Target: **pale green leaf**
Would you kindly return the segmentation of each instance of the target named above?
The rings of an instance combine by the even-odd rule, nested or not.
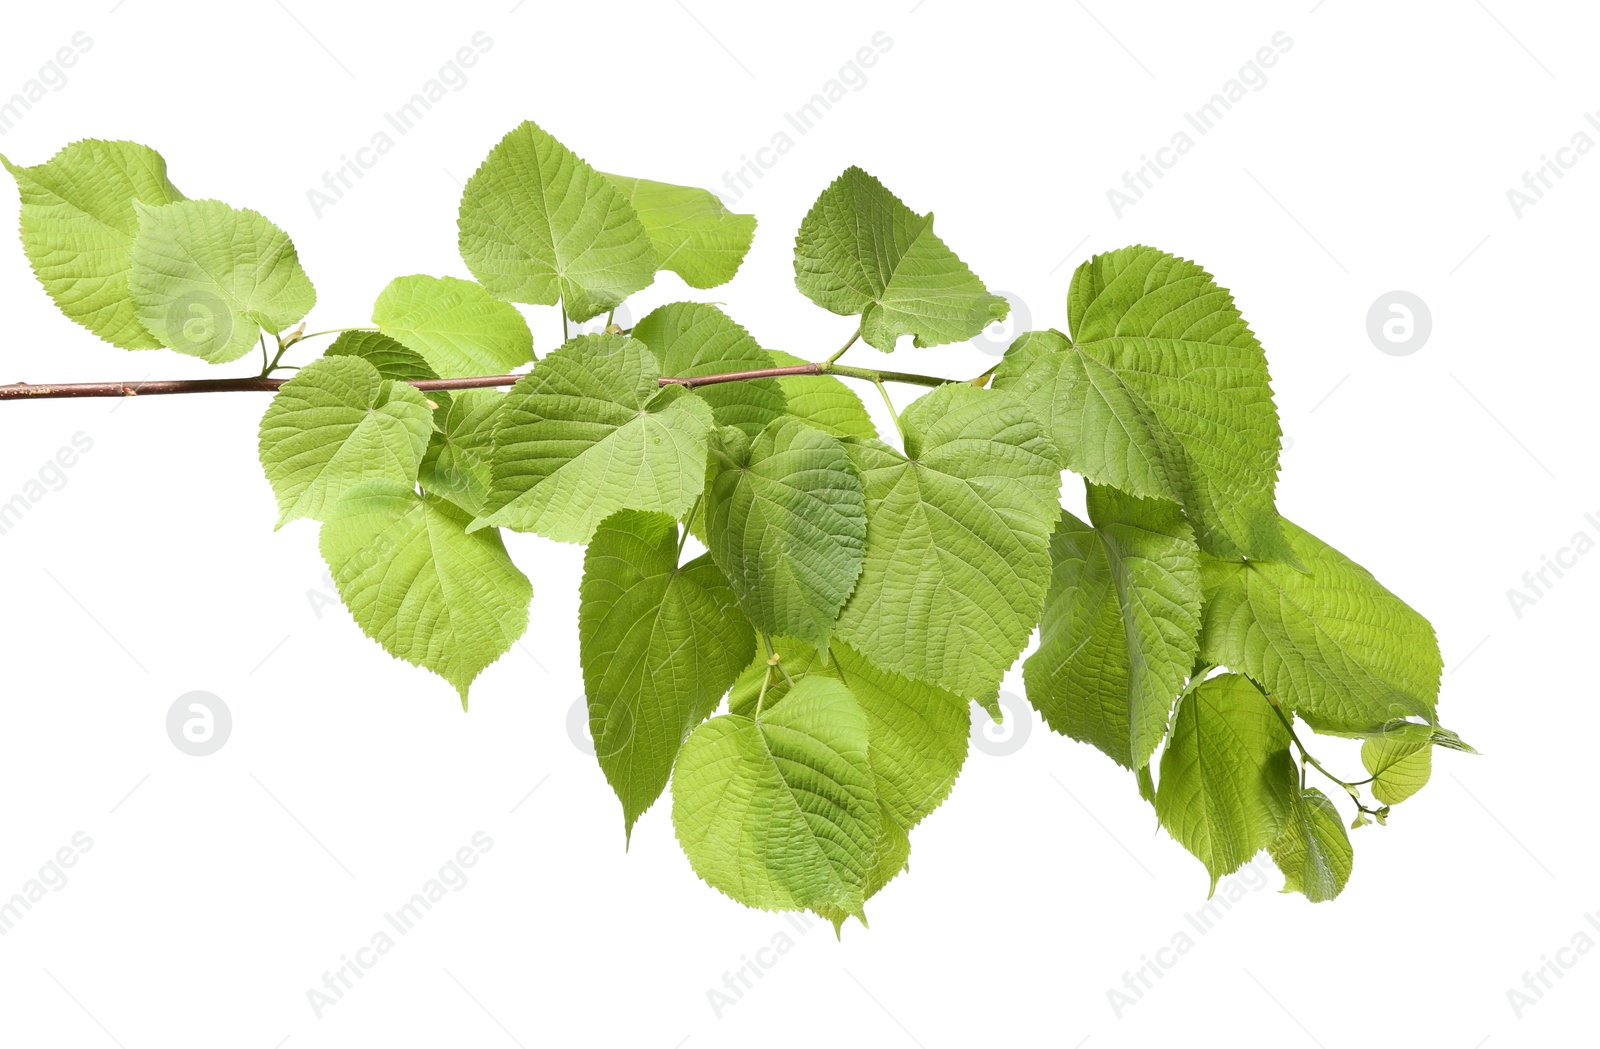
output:
[[[912,334],[917,347],[965,341],[1009,314],[1005,298],[988,293],[983,284],[933,231],[933,215],[917,215],[869,173],[851,166],[824,191],[803,220],[796,241],[795,270],[798,289],[821,307],[845,316],[860,315],[863,341],[879,350],[891,351],[901,335]]]
[[[862,917],[862,906],[875,866],[882,819],[868,759],[868,721],[848,688],[835,679],[811,675],[797,684],[781,705],[754,718],[725,714],[700,724],[683,744],[672,779],[673,820],[677,836],[696,873],[713,887],[748,906],[770,910],[812,909]]]
[[[700,289],[715,287],[733,279],[751,245],[756,224],[755,216],[730,212],[715,195],[707,190],[609,174],[604,176],[619,189],[642,223],[654,248],[657,268],[675,271],[689,286]]]
[[[826,672],[842,680],[853,692],[868,719],[871,763],[881,805],[907,831],[945,800],[964,764],[972,732],[969,702],[951,692],[886,671],[844,644],[834,644]]]
[[[576,338],[543,359],[511,388],[497,424],[487,523],[533,532],[561,541],[585,543],[603,518],[620,509],[660,511],[681,518],[703,487],[712,410],[703,400],[678,386],[659,387],[656,360],[641,341],[618,335],[587,335]]]
[[[530,361],[533,354],[532,335],[525,320],[513,304],[494,298],[480,284],[456,278],[415,275],[395,278],[383,289],[373,307],[373,322],[384,333],[418,353],[441,378],[504,374]]]
[[[1443,661],[1430,623],[1379,583],[1365,569],[1286,519],[1281,526],[1293,553],[1307,570],[1303,572],[1282,563],[1205,561],[1201,572],[1206,594],[1202,654],[1207,661],[1247,674],[1319,731],[1334,730],[1363,734],[1379,731],[1391,721],[1416,716],[1432,723]]]
[[[1204,863],[1210,875],[1212,892],[1220,878],[1233,872],[1277,838],[1287,820],[1298,787],[1287,728],[1258,689],[1242,675],[1226,674],[1204,681],[1179,700],[1170,740],[1162,753],[1155,805],[1159,820],[1173,838]]]
[[[1200,556],[1192,531],[1175,503],[1135,498],[1105,487],[1089,485],[1087,503],[1093,527],[1062,511],[1061,524],[1051,541],[1053,572],[1042,619],[1039,649],[1023,665],[1028,698],[1053,729],[1097,747],[1130,770],[1144,766],[1167,731],[1169,713],[1198,655],[1201,605]]]
[[[523,122],[498,143],[465,186],[458,215],[459,245],[462,257],[478,281],[495,297],[514,302],[550,305],[562,302],[568,317],[582,322],[614,307],[632,293],[652,283],[657,258],[647,232],[623,194],[609,180],[532,122]]]
[[[870,754],[880,804],[907,831],[946,799],[965,761],[972,731],[968,702],[949,692],[884,670],[847,646],[835,642],[824,665],[813,646],[788,638],[772,639],[787,674],[774,670],[762,707],[768,711],[787,699],[789,678],[799,682],[813,675],[841,679],[851,690],[869,720]],[[730,692],[729,713],[749,715],[757,703],[761,676],[769,671],[764,649]]]
[[[1360,752],[1363,765],[1372,777],[1371,789],[1375,798],[1384,805],[1397,804],[1410,798],[1424,788],[1431,777],[1433,745],[1428,739],[1412,740],[1382,736],[1375,736],[1364,741]]]
[[[158,206],[185,199],[167,178],[165,160],[151,148],[127,141],[83,140],[64,147],[48,163],[21,168],[0,156],[0,163],[14,176],[21,196],[20,230],[24,250],[37,279],[66,316],[115,346],[131,350],[156,349],[162,345],[139,321],[127,284],[134,236],[139,227],[135,204]]]
[[[777,381],[786,401],[786,412],[812,425],[840,437],[876,438],[879,434],[860,398],[848,385],[833,376],[811,375],[781,376]],[[782,351],[768,350],[772,363],[778,366],[792,366],[808,363],[800,358]]]
[[[1023,648],[1040,613],[1050,574],[1049,538],[1058,521],[1059,470],[1050,443],[1028,408],[1013,395],[951,383],[912,403],[902,414],[906,456],[877,441],[851,441],[846,444],[865,483],[868,515],[867,546],[861,577],[837,624],[835,636],[886,669],[973,698],[990,695]]]
[[[424,489],[443,496],[475,516],[484,510],[492,478],[493,434],[498,415],[507,395],[498,391],[484,389],[457,391],[449,402],[434,412],[434,431],[419,468],[418,479]]]
[[[278,334],[302,319],[316,303],[315,291],[287,234],[256,211],[233,208],[216,200],[178,201],[157,207],[135,204],[140,223],[133,240],[128,285],[140,323],[166,347],[216,364],[231,361],[255,350],[261,331]]]
[[[908,869],[910,848],[908,831],[885,810],[881,810],[879,835],[876,844],[876,858],[867,878],[863,894],[863,903],[873,897],[901,872]],[[818,905],[814,911],[833,925],[837,937],[850,914],[841,909]]]
[[[763,678],[768,680],[764,701],[765,705],[774,705],[787,693],[790,682],[813,672],[825,673],[821,657],[814,647],[796,639],[774,636],[769,639],[781,661],[782,671],[771,665],[765,646],[758,646],[753,660],[741,673],[728,691],[728,712],[750,716],[761,698]]]
[[[1203,549],[1220,557],[1285,558],[1274,500],[1281,433],[1263,350],[1228,294],[1198,265],[1147,247],[1131,247],[1093,257],[1074,273],[1068,303],[1073,340],[1055,331],[1025,333],[1011,348],[992,379],[994,387],[1019,393],[1045,418],[1066,467],[1088,479],[1139,496],[1169,499],[1183,504]]]
[[[679,302],[660,306],[637,323],[631,334],[650,348],[659,364],[661,375],[690,378],[773,367],[772,358],[746,330],[713,305]],[[696,395],[711,405],[717,425],[734,425],[753,437],[769,422],[785,413],[785,397],[776,379],[760,379],[709,385],[695,389]]]
[[[679,567],[677,522],[667,515],[625,511],[605,519],[586,551],[579,614],[579,648],[593,740],[600,765],[622,805],[627,833],[665,788],[684,737],[711,713],[755,649],[755,637],[716,566],[705,555]]]
[[[262,419],[259,432],[259,459],[277,498],[280,514],[278,526],[304,516],[320,520],[348,490],[367,480],[384,480],[404,487],[413,484],[432,429],[432,416],[424,395],[406,383],[383,378],[375,367],[362,357],[345,355],[321,358],[307,365],[278,390]]]
[[[751,624],[764,633],[791,636],[825,648],[834,623],[860,575],[866,542],[867,522],[862,481],[839,439],[789,416],[770,424],[752,440],[731,426],[711,442],[715,453],[704,497],[709,551],[725,574]]]
[[[321,529],[320,546],[343,601],[363,631],[396,657],[438,673],[458,690],[465,708],[469,684],[512,645],[527,627],[531,585],[509,558],[497,531],[465,532],[470,516],[438,497],[419,495],[408,486],[373,481],[349,493],[336,505]]]
[[[1353,851],[1343,820],[1332,802],[1318,789],[1308,788],[1295,795],[1290,817],[1279,836],[1269,847],[1269,853],[1285,877],[1284,892],[1302,892],[1312,903],[1332,900],[1342,892],[1350,876],[1353,864]]]
[[[382,377],[406,382],[439,378],[438,374],[421,355],[379,331],[351,330],[341,333],[327,349],[323,356],[354,356],[363,358],[373,365]],[[435,391],[428,396],[436,400],[442,395],[447,399],[447,391]]]

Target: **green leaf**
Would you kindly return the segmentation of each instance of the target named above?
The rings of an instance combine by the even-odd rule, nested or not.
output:
[[[811,676],[798,683],[781,705],[754,718],[726,714],[700,724],[682,746],[672,779],[673,819],[677,836],[695,872],[715,888],[747,906],[769,910],[824,909],[862,918],[862,906],[876,862],[881,818],[868,757],[868,720],[845,685],[827,677]]]
[[[320,520],[347,491],[372,478],[407,487],[414,482],[432,430],[432,417],[424,395],[406,383],[382,378],[373,364],[358,356],[334,356],[312,361],[278,390],[261,421],[259,435],[259,459],[277,498],[280,514],[278,526],[305,516]]]
[[[730,689],[728,697],[728,713],[751,716],[760,698],[762,681],[771,673],[771,681],[765,693],[765,706],[773,706],[787,693],[790,681],[799,679],[811,672],[828,673],[815,647],[798,640],[782,637],[770,637],[786,674],[772,667],[768,660],[768,654],[764,646],[758,647],[753,660],[741,673]]]
[[[45,164],[22,168],[0,156],[0,162],[15,178],[21,199],[20,230],[24,251],[38,280],[65,315],[113,345],[130,350],[156,349],[162,345],[138,320],[128,286],[133,239],[139,225],[135,205],[161,206],[185,198],[167,178],[165,161],[156,151],[129,141],[82,140],[64,148]]]
[[[1432,742],[1426,739],[1410,739],[1375,736],[1364,741],[1361,750],[1361,759],[1365,768],[1373,778],[1371,787],[1374,797],[1384,805],[1397,804],[1410,798],[1425,787],[1431,776]]]
[[[530,361],[533,355],[532,335],[525,320],[515,306],[491,296],[480,284],[456,278],[415,275],[395,278],[383,289],[373,307],[373,322],[385,334],[417,352],[440,377],[460,377],[506,373]]]
[[[656,257],[656,268],[674,271],[692,288],[708,289],[732,280],[749,250],[757,223],[754,216],[729,212],[712,192],[702,189],[608,174],[604,176],[616,187],[633,208],[649,237]]]
[[[166,347],[214,363],[230,362],[256,349],[260,332],[280,333],[302,319],[316,303],[315,292],[286,233],[256,211],[232,208],[216,200],[185,201],[154,207],[135,203],[140,225],[132,243],[128,285],[140,323]]]
[[[1228,294],[1198,265],[1147,247],[1132,247],[1093,257],[1075,272],[1067,302],[1074,341],[1055,331],[1027,333],[1012,346],[993,377],[993,386],[1021,394],[1048,423],[1065,466],[1091,480],[1138,496],[1169,499],[1183,504],[1204,550],[1221,557],[1286,558],[1273,501],[1281,433],[1263,350]]]
[[[495,390],[466,390],[457,392],[447,405],[433,412],[435,429],[419,468],[418,478],[423,488],[443,496],[475,516],[484,510],[492,479],[493,435],[496,422],[507,395]]]
[[[1308,569],[1304,573],[1282,563],[1205,561],[1201,572],[1206,594],[1202,654],[1206,660],[1247,674],[1318,730],[1377,732],[1393,720],[1416,716],[1432,723],[1442,667],[1438,645],[1429,622],[1377,582],[1365,569],[1286,519],[1281,525],[1293,554]]]
[[[898,824],[908,831],[946,799],[965,762],[971,733],[969,702],[950,692],[883,670],[846,645],[836,643],[831,650],[828,673],[842,680],[851,690],[868,719],[870,758],[880,803]]]
[[[755,635],[738,610],[732,590],[706,555],[679,567],[677,522],[668,515],[625,511],[605,519],[586,550],[579,614],[579,645],[592,734],[599,763],[622,804],[627,833],[665,788],[685,735],[710,714],[755,650]]]
[[[532,122],[524,122],[498,143],[465,186],[458,217],[460,254],[473,274],[492,295],[513,302],[552,305],[560,301],[571,319],[585,321],[611,308],[653,281],[657,261],[649,236],[622,192],[601,174]]]
[[[1028,698],[1053,729],[1097,747],[1120,764],[1133,770],[1145,765],[1166,732],[1169,713],[1198,655],[1201,606],[1200,556],[1192,531],[1175,503],[1130,497],[1113,489],[1089,485],[1088,506],[1093,528],[1064,511],[1051,544],[1053,571],[1042,620],[1039,648],[1023,665]]]
[[[457,688],[465,710],[468,687],[481,671],[505,653],[527,628],[531,584],[510,560],[497,531],[465,532],[470,516],[446,501],[394,483],[372,482],[349,493],[336,505],[321,529],[320,548],[345,604],[365,634],[380,643],[390,654],[439,674]]]
[[[788,676],[775,672],[762,709],[771,710],[788,696],[787,678],[799,681],[811,676],[827,676],[845,682],[869,720],[869,756],[881,805],[907,831],[946,799],[964,763],[971,734],[969,703],[950,692],[886,671],[846,645],[834,643],[825,666],[812,646],[786,637],[772,639]],[[735,684],[730,696],[729,713],[749,715],[756,705],[761,676],[769,670],[765,652],[759,651],[756,659]]]
[[[908,868],[910,845],[908,831],[885,810],[881,810],[879,835],[876,844],[876,860],[868,874],[863,894],[863,902],[872,898],[895,877]],[[820,905],[813,910],[833,925],[837,936],[850,915],[841,909]]]
[[[1295,795],[1291,817],[1276,840],[1269,847],[1269,853],[1285,877],[1284,892],[1301,892],[1313,903],[1331,900],[1340,894],[1348,881],[1353,865],[1353,850],[1342,819],[1332,802],[1318,789],[1308,788]]]
[[[877,438],[878,433],[860,398],[842,381],[832,376],[799,375],[779,377],[777,381],[787,403],[787,412],[815,427],[840,437]],[[781,351],[768,350],[772,363],[778,366],[792,366],[808,363],[798,357]]]
[[[900,335],[912,334],[917,347],[965,341],[1009,314],[1005,298],[988,293],[983,284],[933,232],[933,214],[917,215],[873,177],[858,167],[850,167],[824,191],[803,220],[796,241],[795,272],[798,289],[817,304],[839,315],[861,315],[862,340],[881,351],[892,351]]]
[[[383,378],[404,381],[435,379],[440,377],[422,356],[388,336],[376,331],[352,330],[340,334],[323,354],[327,357],[354,356],[368,360]],[[447,395],[446,391],[436,391],[432,396]]]
[[[715,306],[684,302],[667,304],[651,312],[633,328],[632,335],[651,349],[664,376],[695,378],[715,374],[773,367],[772,357],[756,343],[747,331]],[[784,394],[775,378],[708,385],[694,391],[711,406],[718,426],[735,425],[752,437],[785,410]]]
[[[586,542],[601,520],[620,509],[660,511],[681,518],[703,487],[712,410],[702,399],[677,386],[659,387],[656,360],[641,341],[618,335],[586,335],[574,339],[542,360],[511,388],[497,425],[487,523],[538,533],[559,541]]]
[[[745,614],[760,632],[795,637],[825,649],[832,627],[860,575],[866,542],[867,524],[863,483],[839,439],[789,417],[779,419],[749,441],[739,429],[728,427],[711,444],[716,453],[704,495],[709,552],[726,576]]]
[[[1179,700],[1171,737],[1162,755],[1155,804],[1159,820],[1173,838],[1204,863],[1210,875],[1212,892],[1220,878],[1233,872],[1276,839],[1287,821],[1298,784],[1289,750],[1290,738],[1286,727],[1257,688],[1242,675],[1228,674],[1208,679]]]
[[[910,404],[901,417],[907,456],[875,440],[846,443],[865,483],[868,516],[867,547],[861,577],[837,624],[835,636],[885,668],[970,698],[990,695],[1023,648],[1039,616],[1050,574],[1049,538],[1058,521],[1059,470],[1050,444],[1032,413],[1015,396],[951,383]]]

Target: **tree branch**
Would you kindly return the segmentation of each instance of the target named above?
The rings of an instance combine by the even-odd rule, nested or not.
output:
[[[276,392],[288,379],[249,376],[228,378],[49,384],[18,383],[0,386],[0,401],[32,399],[123,397],[232,392]],[[835,375],[875,382],[894,382],[933,387],[960,380],[896,371],[881,371],[817,362],[798,365],[751,370],[694,377],[659,377],[660,386],[676,385],[691,388],[731,382],[790,376]],[[422,391],[467,389],[509,386],[523,376],[514,374],[440,379],[411,380],[410,384]]]

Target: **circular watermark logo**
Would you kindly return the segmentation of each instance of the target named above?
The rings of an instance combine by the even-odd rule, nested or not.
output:
[[[996,290],[994,294],[1006,299],[1010,306],[1010,312],[1005,320],[993,322],[970,340],[970,344],[982,352],[994,357],[1001,357],[1020,334],[1030,330],[1032,321],[1028,305],[1021,297],[1011,292]]]
[[[1421,349],[1431,334],[1431,312],[1422,298],[1410,292],[1397,290],[1380,295],[1370,307],[1366,319],[1367,332],[1372,343],[1381,351],[1392,356],[1407,356]]]
[[[589,755],[597,755],[597,749],[591,730],[590,713],[585,695],[579,695],[569,709],[566,720],[569,737],[576,748],[582,753]],[[631,738],[633,730],[632,710],[624,704],[618,703],[610,711],[612,724],[606,735],[603,757],[608,757],[620,751]]]
[[[190,355],[207,356],[226,346],[232,336],[233,317],[220,297],[210,292],[199,290],[189,292],[175,299],[168,307],[166,318],[166,333],[171,342],[170,348]]]
[[[595,754],[595,747],[589,731],[589,714],[585,695],[579,695],[569,709],[566,720],[567,730],[572,743],[580,752],[590,755]]]
[[[980,709],[974,719],[971,734],[972,745],[984,753],[993,756],[1005,756],[1018,752],[1027,741],[1032,731],[1033,713],[1031,706],[1021,698],[1007,691],[1000,691],[998,699],[1005,720],[1000,724],[995,724],[986,711]]]
[[[224,701],[212,693],[201,691],[191,691],[177,698],[169,709],[166,720],[167,733],[172,742],[181,751],[193,757],[206,757],[221,749],[230,736],[232,727],[231,712]]]

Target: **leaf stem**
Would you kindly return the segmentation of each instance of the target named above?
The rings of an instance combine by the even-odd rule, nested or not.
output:
[[[854,332],[843,346],[823,362],[820,368],[824,371],[830,370],[832,366],[847,350],[851,348],[860,337],[861,333],[861,329],[859,325]]]
[[[1295,731],[1291,720],[1284,711],[1275,696],[1264,693],[1270,705],[1284,725],[1292,742],[1301,754],[1301,784],[1304,789],[1304,770],[1307,764],[1314,768],[1330,781],[1343,789],[1356,803],[1359,811],[1365,815],[1378,815],[1378,810],[1371,808],[1365,804],[1357,788],[1360,784],[1370,781],[1349,782],[1335,775],[1310,753]]]
[[[770,666],[775,666],[783,675],[787,684],[793,687],[794,681],[782,663],[781,656],[776,651],[769,635],[762,633],[762,638],[767,651]]]
[[[880,394],[894,422],[897,431],[904,443],[904,431],[900,423],[899,415],[890,399],[882,379],[877,379],[874,383]]]
[[[260,376],[264,379],[268,378],[277,368],[284,354],[297,340],[284,341],[280,337],[278,352],[265,367]],[[265,353],[265,344],[263,335],[263,349]]]
[[[690,533],[690,523],[698,511],[701,504],[703,493],[696,496],[683,522],[681,534],[677,549],[677,560],[681,561],[682,553]]]

